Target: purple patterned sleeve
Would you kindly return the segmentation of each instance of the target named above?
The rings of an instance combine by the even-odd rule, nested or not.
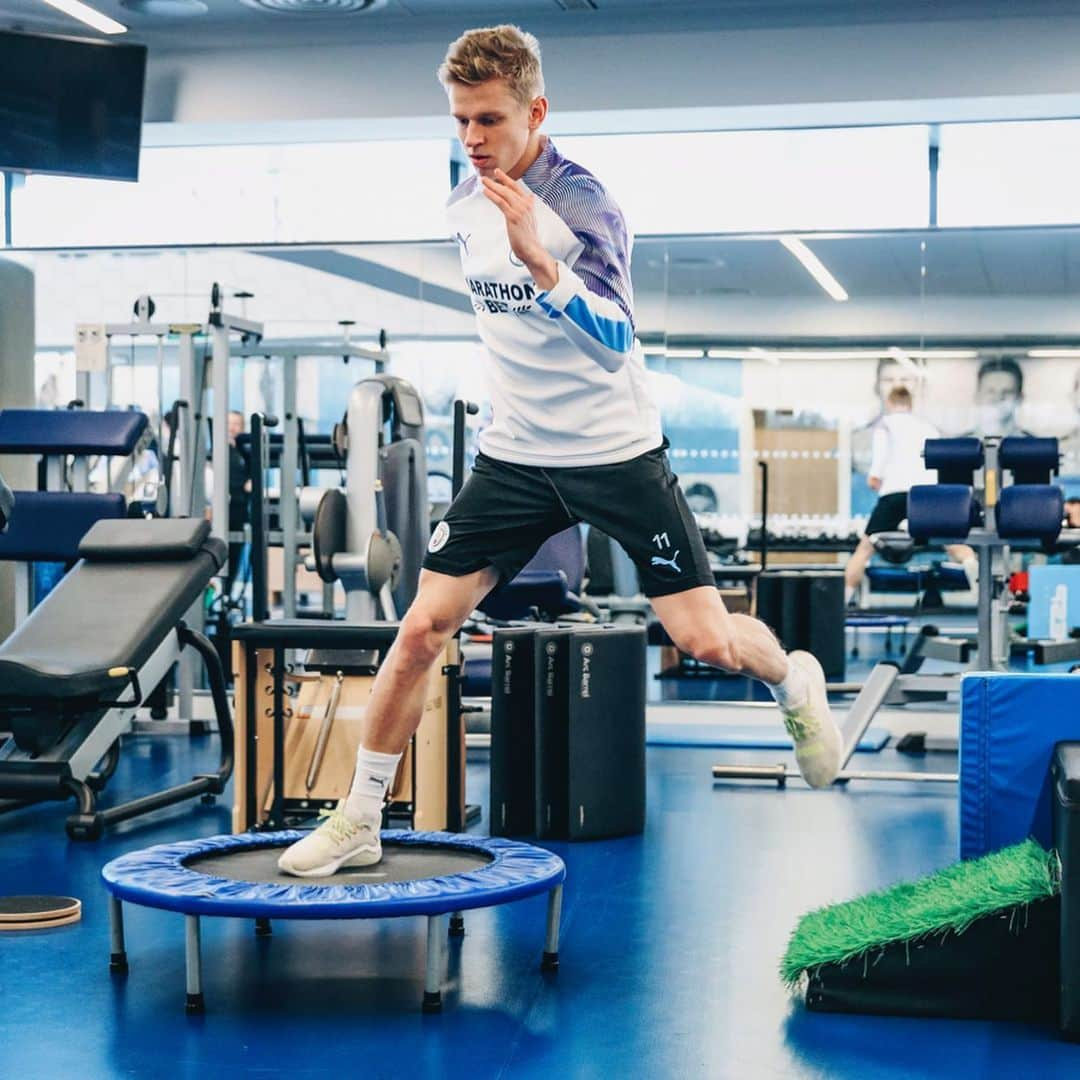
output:
[[[630,269],[630,240],[624,217],[619,207],[599,182],[588,172],[567,170],[552,186],[549,197],[553,208],[584,245],[583,251],[571,269],[582,278],[590,292],[616,303],[633,327],[633,297]]]

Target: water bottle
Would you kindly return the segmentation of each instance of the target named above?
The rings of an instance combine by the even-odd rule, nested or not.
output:
[[[1064,641],[1068,639],[1067,602],[1067,586],[1063,583],[1056,585],[1050,604],[1049,632],[1050,638],[1054,641]]]

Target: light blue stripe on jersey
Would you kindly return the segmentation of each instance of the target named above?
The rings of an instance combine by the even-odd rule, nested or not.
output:
[[[626,321],[610,319],[595,314],[581,296],[573,296],[563,312],[576,325],[597,341],[606,347],[620,353],[629,353],[632,343],[632,328]],[[539,297],[538,302],[544,311],[554,318],[561,314]]]
[[[570,268],[584,280],[590,292],[616,303],[623,311],[633,332],[633,294],[630,278],[629,239],[622,213],[598,180],[583,167],[563,157],[549,140],[541,154],[523,176],[525,183],[550,206],[584,244],[584,249]]]

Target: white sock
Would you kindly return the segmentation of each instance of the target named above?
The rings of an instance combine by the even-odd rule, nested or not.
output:
[[[779,683],[775,684],[766,683],[780,708],[786,710],[800,706],[808,700],[809,694],[809,687],[807,675],[799,666],[791,663],[789,659],[787,676]]]
[[[356,767],[350,791],[345,803],[344,812],[347,818],[357,824],[364,820],[380,820],[386,793],[395,776],[402,754],[389,754],[368,750],[361,745],[357,753]]]

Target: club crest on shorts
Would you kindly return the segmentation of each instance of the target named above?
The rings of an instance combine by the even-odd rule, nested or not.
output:
[[[450,529],[445,520],[439,522],[431,536],[428,546],[429,553],[435,553],[441,550],[449,540],[450,533]]]

